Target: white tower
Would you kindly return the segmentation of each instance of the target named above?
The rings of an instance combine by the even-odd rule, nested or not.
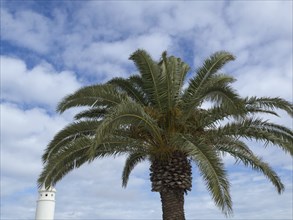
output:
[[[45,186],[41,186],[43,187],[39,190],[39,197],[37,202],[36,215],[35,219],[38,220],[54,220],[55,202],[55,196],[56,190],[52,187],[51,187],[48,189],[45,188]]]

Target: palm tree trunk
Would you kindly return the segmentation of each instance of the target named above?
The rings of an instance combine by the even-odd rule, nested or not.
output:
[[[163,220],[185,220],[184,207],[184,191],[182,190],[171,190],[165,191],[164,189],[161,193],[160,191],[161,200],[162,204]]]
[[[185,153],[176,151],[168,158],[161,159],[157,158],[153,158],[150,170],[150,179],[152,183],[152,191],[160,193],[162,204],[163,220],[185,220],[184,211],[184,193],[191,190],[192,182],[192,178],[191,165],[190,160],[186,157]]]

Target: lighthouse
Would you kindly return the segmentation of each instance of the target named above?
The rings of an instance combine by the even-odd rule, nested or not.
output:
[[[56,190],[52,187],[51,187],[48,189],[45,188],[45,186],[41,186],[43,187],[39,190],[39,196],[37,202],[36,212],[36,216],[35,219],[38,220],[54,220],[55,202],[55,196]]]

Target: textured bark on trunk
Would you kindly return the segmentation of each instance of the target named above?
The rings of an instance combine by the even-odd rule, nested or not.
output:
[[[191,190],[192,182],[192,178],[191,165],[190,161],[183,152],[175,151],[169,158],[163,159],[154,158],[151,165],[150,170],[150,179],[152,183],[152,191],[160,193],[162,204],[163,220],[185,220],[184,211],[184,194]]]
[[[184,191],[182,190],[176,190],[178,191],[173,190],[169,190],[169,191],[160,192],[161,200],[162,204],[163,220],[185,220],[184,207]]]

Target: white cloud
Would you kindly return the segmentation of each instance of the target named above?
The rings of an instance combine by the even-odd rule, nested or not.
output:
[[[287,69],[282,68],[277,68],[273,66],[267,67],[259,65],[254,65],[250,66],[244,66],[237,71],[237,81],[235,85],[240,94],[244,96],[266,96],[275,97],[279,96],[288,100],[292,100],[292,73],[289,68]]]
[[[63,54],[63,59],[67,66],[78,69],[85,74],[82,76],[90,75],[96,72],[96,77],[101,80],[109,79],[109,78],[121,76],[125,77],[130,74],[133,74],[133,72],[129,72],[130,65],[132,62],[128,60],[130,54],[134,52],[138,48],[146,49],[154,58],[154,59],[158,59],[160,54],[170,46],[171,40],[169,36],[164,34],[156,33],[151,34],[138,36],[134,37],[130,37],[125,40],[110,42],[94,42],[85,47],[81,47],[80,45],[75,45],[72,47],[65,50]]]
[[[8,100],[19,103],[32,104],[40,104],[55,107],[58,102],[66,95],[73,92],[81,86],[76,77],[72,72],[68,71],[56,72],[51,65],[47,63],[43,63],[38,65],[31,69],[27,68],[25,63],[21,60],[16,58],[1,56],[1,91],[3,99]]]
[[[238,176],[234,179],[239,180],[240,177],[243,181],[237,184],[233,184],[233,179],[232,182],[232,194],[234,197],[235,205],[238,206],[235,211],[239,211],[235,215],[235,219],[239,218],[252,219],[285,219],[289,216],[292,216],[292,209],[288,208],[292,206],[292,188],[289,184],[292,180],[292,178],[283,178],[288,188],[286,188],[286,193],[279,196],[273,186],[267,180],[263,180],[257,179],[257,175],[251,175],[246,174],[247,176],[243,173],[238,173]],[[264,207],[271,207],[271,210],[266,210],[268,209]],[[257,203],[253,203],[250,201],[258,201]],[[250,208],[250,212],[246,211]]]
[[[231,193],[234,211],[234,216],[230,219],[252,219],[250,220],[259,219],[286,219],[290,216],[292,216],[292,185],[290,184],[292,181],[292,176],[282,175],[281,177],[286,187],[285,193],[279,195],[273,185],[266,179],[261,176],[257,173],[248,172],[238,169],[238,171],[230,171],[228,174],[231,184]],[[207,191],[201,178],[197,175],[195,175],[196,179],[193,185],[193,191],[188,194],[185,204],[186,210],[186,215],[187,219],[226,219],[224,215],[222,215],[219,209],[213,204],[212,200]]]
[[[35,107],[31,109],[24,110],[19,108],[17,105],[8,103],[1,103],[1,190],[1,218],[21,218],[33,219],[35,211],[35,202],[37,198],[37,182],[36,184],[37,178],[42,168],[41,156],[48,142],[50,141],[54,134],[68,123],[68,118],[72,118],[72,113],[70,112],[61,116],[48,114],[45,109]],[[14,207],[12,212],[10,207]]]
[[[236,2],[231,2],[229,6],[227,7],[226,14],[229,20],[229,22],[233,24],[233,28],[236,33],[241,36],[252,36],[258,42],[262,39],[270,40],[277,37],[280,38],[288,37],[292,37],[292,33],[288,27],[292,21],[292,1],[284,1],[262,2],[257,1],[255,2],[244,2],[238,1]],[[237,9],[241,8],[241,10]]]
[[[47,144],[57,130],[61,129],[67,121],[63,118],[59,116],[54,116],[50,117],[43,109],[37,108],[26,110],[20,110],[17,106],[6,103],[1,103],[1,133],[2,137],[1,142],[1,170],[3,175],[12,176],[17,176],[27,180],[32,180],[31,178],[36,176],[40,171],[42,163],[41,162],[41,156]]]
[[[10,13],[6,10],[1,8],[1,33],[3,40],[7,40],[11,41],[20,46],[30,49],[34,50],[40,53],[45,53],[49,51],[51,45],[50,24],[50,20],[36,12],[26,10],[26,11],[17,12],[14,14]]]
[[[199,65],[205,57],[218,50],[227,50],[236,55],[237,59],[233,66],[240,67],[253,63],[256,65],[263,65],[267,67],[273,65],[279,68],[290,63],[292,59],[292,28],[292,13],[292,1],[254,2],[236,1],[234,2],[226,2],[210,10],[202,10],[208,14],[209,19],[204,19],[205,25],[201,28],[197,25],[198,30],[195,34],[193,47],[196,53],[195,64]]]

